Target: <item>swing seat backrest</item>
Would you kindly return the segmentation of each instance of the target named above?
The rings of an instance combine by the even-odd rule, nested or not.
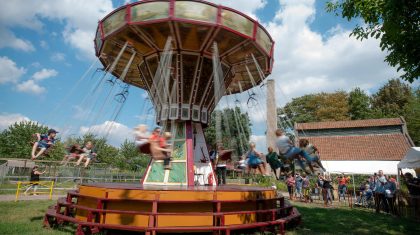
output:
[[[138,147],[140,152],[144,154],[151,154],[151,145],[148,141],[147,143],[145,143],[141,145]]]

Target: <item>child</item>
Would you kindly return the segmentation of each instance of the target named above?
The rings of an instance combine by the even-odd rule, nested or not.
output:
[[[58,132],[57,131],[53,129],[49,129],[47,134],[42,134],[36,133],[37,139],[37,140],[34,144],[32,149],[31,158],[33,160],[37,158],[43,154],[48,149],[52,146],[53,146],[56,140],[55,139],[56,135]],[[40,150],[36,155],[35,153],[38,147]]]
[[[310,195],[310,184],[309,177],[304,174],[303,175],[303,182],[302,184],[303,192],[305,203],[309,202],[308,201],[312,202],[312,199]]]
[[[289,199],[292,200],[293,200],[293,199],[294,189],[293,191],[295,184],[295,180],[293,176],[291,175],[293,174],[288,174],[288,177],[286,181],[287,186],[289,194]]]
[[[31,182],[29,187],[28,187],[24,193],[25,197],[26,196],[28,191],[32,188],[33,188],[33,195],[37,195],[36,193],[38,185],[38,183],[40,180],[40,175],[44,174],[46,172],[44,171],[42,172],[38,171],[38,166],[35,165],[32,170],[31,173],[30,182]]]
[[[139,147],[147,143],[151,133],[147,132],[147,126],[143,124],[139,124],[134,130],[135,138],[135,143],[137,147]]]
[[[83,153],[81,153],[79,159],[76,164],[77,166],[81,163],[83,159],[86,159],[84,166],[86,168],[89,164],[91,160],[92,159],[97,156],[96,152],[95,152],[93,147],[94,147],[91,141],[88,141],[82,149],[83,151]]]

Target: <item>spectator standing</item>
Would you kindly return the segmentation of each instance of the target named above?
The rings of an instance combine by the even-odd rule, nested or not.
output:
[[[332,202],[331,187],[331,180],[329,176],[327,175],[324,177],[322,177],[323,183],[322,190],[324,203],[324,207],[328,207],[328,202],[329,200],[332,206]]]
[[[339,202],[342,196],[344,200],[346,199],[345,196],[347,192],[347,185],[350,181],[350,177],[347,177],[343,174],[337,178],[339,186],[338,185],[339,198]]]
[[[292,200],[293,200],[294,188],[295,184],[295,180],[292,174],[288,174],[288,177],[286,181],[287,186],[289,194],[289,199]]]
[[[308,201],[312,202],[312,199],[310,193],[310,185],[309,176],[308,176],[304,174],[302,176],[303,181],[302,186],[303,192],[305,203],[309,202]]]
[[[377,180],[375,186],[375,203],[376,213],[379,213],[382,205],[385,211],[388,212],[388,207],[387,202],[385,198],[385,185],[387,181],[385,175],[384,175],[382,170],[380,170],[378,171]]]
[[[387,204],[389,207],[389,212],[394,215],[396,215],[396,211],[395,204],[396,198],[395,196],[397,188],[396,181],[394,178],[390,177],[386,183],[384,187],[385,191],[385,197]]]
[[[44,171],[42,172],[38,171],[38,166],[35,165],[32,170],[31,172],[30,181],[30,186],[25,190],[24,195],[27,195],[28,191],[33,188],[33,195],[37,195],[36,193],[39,183],[40,179],[40,175],[44,174],[46,172]]]
[[[297,174],[296,172],[295,179],[295,189],[296,187],[295,193],[297,199],[298,196],[301,201],[302,199],[302,193],[303,179],[298,172]]]

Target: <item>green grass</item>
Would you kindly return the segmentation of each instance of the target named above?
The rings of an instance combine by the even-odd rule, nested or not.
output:
[[[53,205],[57,202],[54,201],[45,200],[41,201],[30,201],[8,202],[0,202],[0,234],[9,235],[16,235],[20,234],[24,235],[28,234],[57,235],[65,235],[74,234],[74,229],[71,229],[68,227],[64,229],[45,229],[42,224],[45,212],[49,205]]]
[[[384,214],[376,214],[371,211],[359,209],[341,208],[321,208],[313,204],[295,203],[294,204],[302,215],[302,224],[297,228],[288,231],[286,235],[315,234],[343,234],[347,235],[354,234],[415,234],[420,234],[420,227],[417,222],[399,218]],[[74,234],[75,228],[67,226],[67,227],[55,229],[45,229],[42,225],[44,214],[49,205],[54,205],[56,201],[47,201],[42,201],[0,202],[0,234],[15,235],[37,234],[48,235],[67,235]]]
[[[401,234],[420,234],[420,227],[417,222],[403,218],[396,217],[386,214],[377,214],[371,210],[359,209],[351,209],[347,207],[335,208],[329,208],[315,207],[311,204],[297,203],[293,203],[302,215],[302,224],[297,228],[288,232],[287,235],[310,234],[344,234],[348,235],[353,234],[388,234],[392,235]]]

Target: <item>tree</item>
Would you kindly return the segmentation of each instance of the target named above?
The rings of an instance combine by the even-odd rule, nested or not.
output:
[[[410,100],[404,107],[404,116],[407,123],[407,128],[410,135],[415,145],[416,146],[420,146],[420,87],[413,92],[413,99]]]
[[[372,98],[372,107],[380,113],[380,117],[398,117],[404,115],[404,106],[411,102],[414,97],[410,86],[401,82],[397,79],[392,79],[394,80],[389,80],[387,84],[380,88],[377,93],[374,94]]]
[[[349,117],[353,120],[367,119],[373,116],[372,115],[372,114],[370,98],[365,92],[358,87],[357,87],[350,92],[348,98],[349,114],[348,112]]]
[[[276,110],[279,116],[280,116],[284,115],[286,120],[290,118],[292,123],[296,122],[300,123],[309,122],[313,122],[317,121],[317,119],[315,114],[316,106],[315,108],[316,103],[312,101],[315,100],[316,95],[314,94],[308,94],[310,95],[305,95],[300,97],[294,98],[281,109]]]
[[[235,110],[230,108],[222,110],[222,119],[222,125],[221,130],[216,130],[215,117],[217,111],[214,111],[211,115],[211,120],[208,126],[205,131],[206,142],[214,148],[216,145],[216,132],[219,131],[222,133],[222,142],[225,148],[230,149],[234,149],[238,156],[243,154],[247,149],[247,144],[249,140],[251,133],[251,125],[250,120],[247,113],[242,113],[238,107],[235,107]]]
[[[350,35],[362,40],[371,37],[380,38],[380,46],[382,50],[389,52],[385,60],[390,65],[397,68],[398,72],[401,68],[404,72],[401,76],[402,79],[412,82],[420,77],[420,43],[420,0],[332,0],[325,5],[328,12],[333,12],[349,20],[362,18],[364,22],[363,26],[357,25]]]
[[[134,142],[126,140],[121,145],[119,149],[117,164],[117,166],[121,169],[140,170],[144,170],[147,166],[150,160],[150,156],[143,154],[139,153],[139,152]]]
[[[349,109],[347,98],[347,93],[343,91],[339,91],[332,93],[322,93],[306,95],[296,98],[292,99],[292,101],[286,104],[282,109],[277,110],[279,116],[285,115],[287,120],[289,118],[291,123],[297,122],[300,123],[306,122],[329,121],[334,121],[347,120],[349,119],[348,115]]]

